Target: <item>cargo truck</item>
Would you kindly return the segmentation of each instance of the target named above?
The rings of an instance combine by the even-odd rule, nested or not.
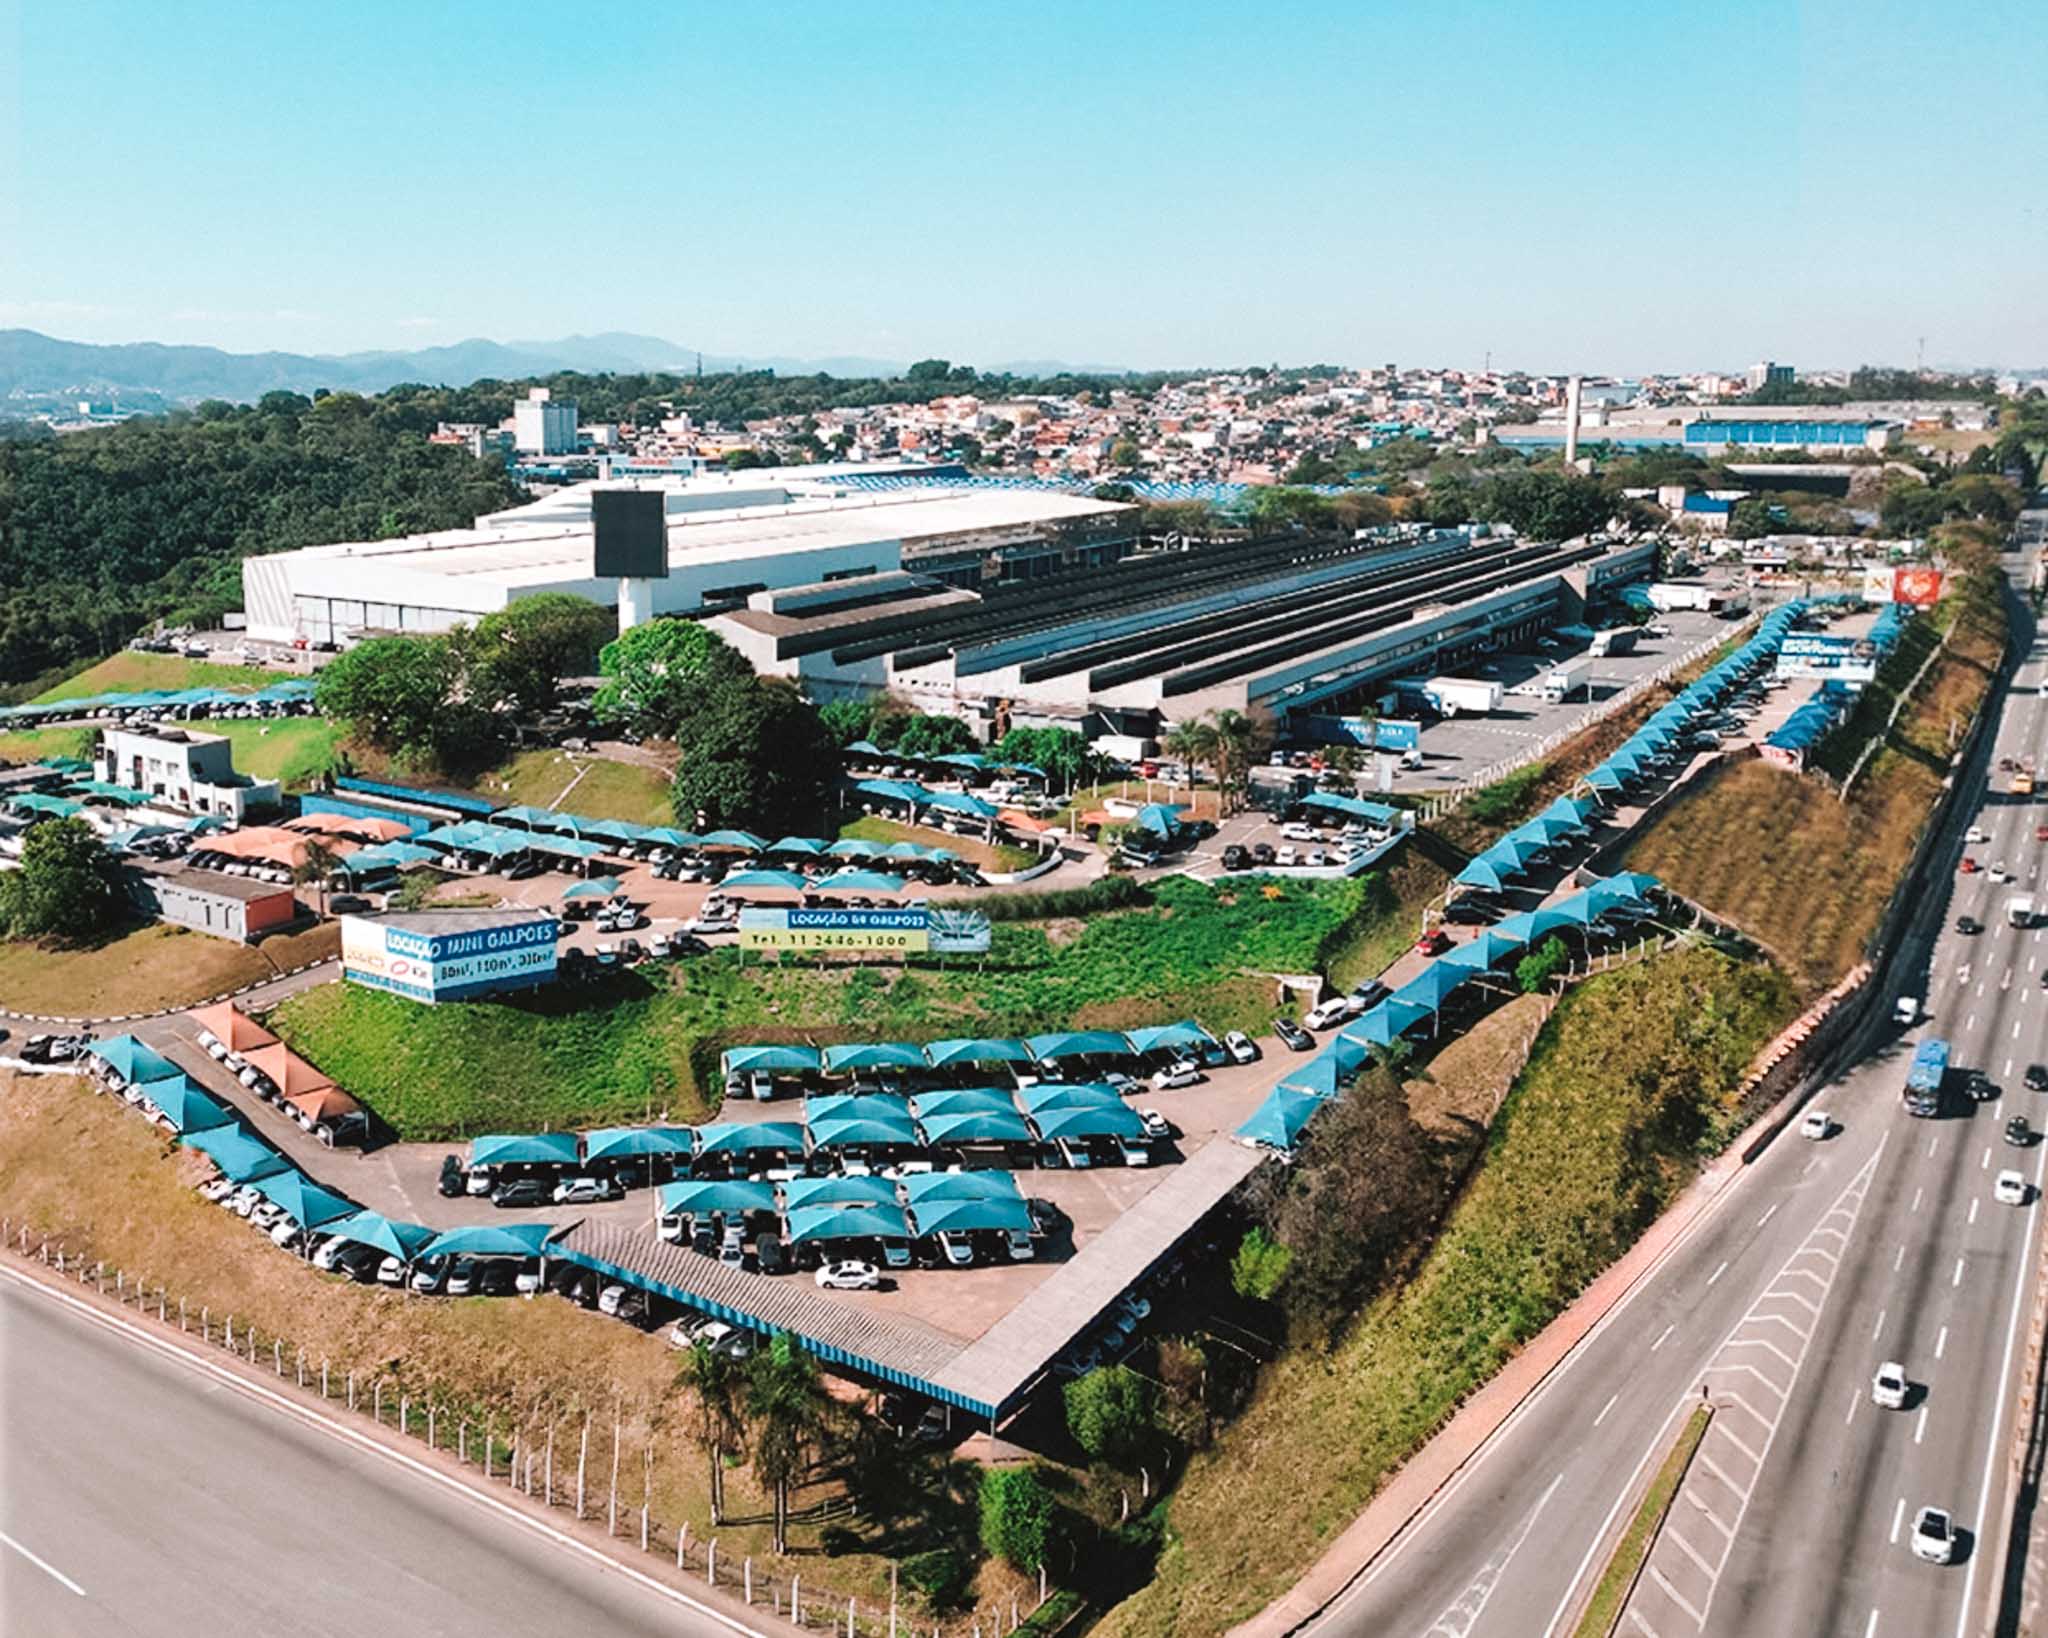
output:
[[[1681,610],[1713,611],[1726,599],[1725,591],[1702,583],[1658,582],[1648,586],[1647,593],[1651,606],[1661,612]]]
[[[2009,924],[2016,928],[2029,928],[2033,926],[2036,912],[2035,898],[2029,894],[2016,894],[2007,899],[2006,910]]]
[[[2035,774],[2031,760],[2023,760],[2011,775],[2009,790],[2011,794],[2029,796],[2033,795]]]
[[[1554,703],[1565,700],[1582,689],[1590,693],[1593,670],[1591,656],[1582,656],[1557,665],[1543,677],[1540,692],[1543,698]]]
[[[1495,679],[1465,679],[1441,676],[1430,679],[1423,691],[1431,706],[1446,718],[1462,714],[1486,714],[1500,709],[1504,696],[1503,685]]]
[[[1593,634],[1587,655],[1594,658],[1624,655],[1634,651],[1639,632],[1633,627],[1618,627]]]
[[[1903,1097],[1908,1114],[1918,1117],[1932,1117],[1940,1113],[1943,1087],[1949,1065],[1950,1047],[1944,1039],[1932,1038],[1922,1041],[1917,1048],[1906,1076]]]

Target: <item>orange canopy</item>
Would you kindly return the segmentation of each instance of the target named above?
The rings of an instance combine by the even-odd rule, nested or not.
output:
[[[323,842],[337,855],[354,851],[357,844],[341,837],[322,838],[299,833],[279,827],[253,826],[236,831],[207,837],[195,847],[195,851],[225,854],[232,857],[257,860],[294,869],[305,862],[308,850],[317,840]]]
[[[187,1015],[198,1028],[204,1029],[231,1052],[242,1054],[252,1049],[275,1044],[278,1038],[261,1024],[243,1014],[231,1002],[225,1001],[190,1011]]]
[[[312,1120],[322,1120],[359,1112],[362,1106],[353,1097],[331,1084],[285,1096],[284,1100]]]
[[[282,1044],[274,1042],[244,1054],[245,1060],[265,1075],[278,1089],[281,1096],[289,1098],[334,1086],[332,1080]]]
[[[412,834],[408,825],[393,819],[326,813],[312,813],[301,815],[285,822],[282,828],[303,833],[342,837],[365,841],[378,842],[406,839]]]

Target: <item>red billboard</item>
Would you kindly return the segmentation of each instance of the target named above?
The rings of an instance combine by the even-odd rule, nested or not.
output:
[[[1931,608],[1939,601],[1942,585],[1942,572],[1936,568],[1925,566],[1903,566],[1893,570],[1893,602],[1920,608]]]

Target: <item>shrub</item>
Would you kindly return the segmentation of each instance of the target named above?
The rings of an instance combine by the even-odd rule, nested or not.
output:
[[[1246,1232],[1231,1265],[1232,1288],[1239,1296],[1260,1301],[1271,1301],[1284,1282],[1292,1260],[1292,1254],[1287,1247],[1272,1239],[1263,1228],[1255,1226]]]
[[[1093,1369],[1065,1386],[1064,1401],[1067,1426],[1078,1445],[1092,1458],[1123,1468],[1133,1465],[1152,1442],[1156,1429],[1156,1398],[1151,1384],[1125,1365]]]
[[[1523,993],[1533,994],[1543,989],[1549,979],[1566,965],[1569,959],[1569,951],[1562,941],[1553,935],[1535,950],[1521,959],[1516,966],[1514,975]]]
[[[968,1555],[951,1548],[935,1548],[914,1554],[903,1560],[900,1568],[901,1578],[921,1595],[929,1608],[935,1611],[957,1607],[964,1601],[974,1575],[975,1565]]]
[[[980,1535],[985,1549],[1023,1571],[1036,1572],[1045,1562],[1053,1531],[1055,1507],[1051,1494],[1033,1469],[1019,1468],[991,1469],[983,1475],[979,1497]]]

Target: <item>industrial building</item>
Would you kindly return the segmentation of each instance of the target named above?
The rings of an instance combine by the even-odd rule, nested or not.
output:
[[[1557,419],[1497,428],[1491,437],[1503,446],[1529,452],[1579,448],[1602,443],[1625,448],[1670,448],[1710,457],[1732,450],[1797,450],[1827,456],[1860,449],[1883,451],[1899,441],[1904,429],[1898,420],[1864,406],[1784,408],[1747,406],[1728,410],[1650,406],[1617,408],[1590,405],[1574,424],[1569,412]]]
[[[172,864],[143,870],[135,877],[140,895],[161,921],[232,941],[248,943],[264,934],[290,927],[303,915],[291,886]]]
[[[277,806],[281,789],[275,780],[258,781],[234,770],[232,743],[224,736],[148,722],[132,725],[110,725],[102,729],[94,753],[95,772],[101,781],[151,798],[149,806],[176,814],[208,814],[239,825],[251,809]]]
[[[503,608],[519,597],[552,591],[574,593],[610,607],[618,599],[618,582],[595,577],[591,494],[600,487],[652,490],[664,499],[668,576],[652,581],[652,614],[694,613],[737,604],[756,592],[906,571],[977,589],[1116,562],[1136,546],[1136,507],[1045,490],[975,487],[936,480],[883,493],[861,492],[842,479],[879,469],[825,466],[577,484],[517,508],[480,517],[473,527],[372,542],[344,543],[246,559],[242,568],[250,636],[273,641],[339,642],[364,632],[443,630]]]
[[[1574,621],[1656,567],[1656,542],[1535,544],[1483,529],[1410,531],[1379,540],[1294,535],[1143,554],[1044,585],[1012,585],[971,592],[906,575],[763,592],[709,623],[762,673],[793,677],[816,700],[891,692],[922,710],[960,715],[991,737],[1012,726],[1061,725],[1101,737],[1154,738],[1163,725],[1225,707],[1255,714],[1283,728],[1290,713],[1331,712],[1378,697],[1398,678],[1447,670],[1469,657]]]

